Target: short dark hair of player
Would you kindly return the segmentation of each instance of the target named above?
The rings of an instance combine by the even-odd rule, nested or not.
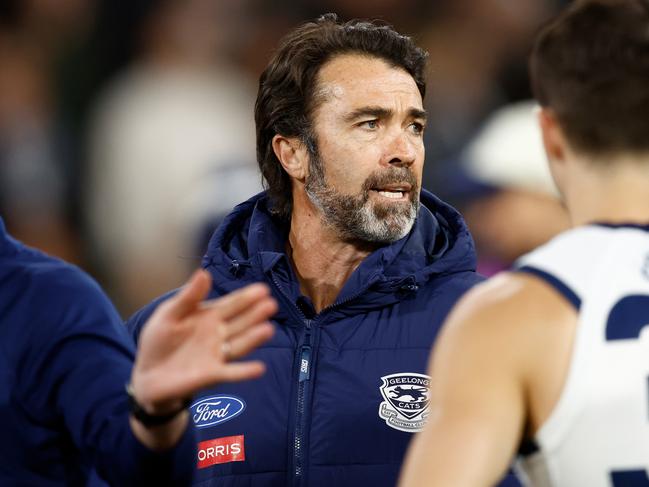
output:
[[[533,91],[540,104],[553,110],[563,131],[574,148],[587,154],[604,155],[619,152],[644,152],[649,150],[649,0],[578,0],[545,26],[536,39],[530,60],[530,69]]]
[[[322,100],[317,95],[317,75],[323,65],[337,55],[354,53],[383,59],[392,66],[402,68],[412,76],[423,98],[425,94],[425,70],[427,53],[415,45],[411,38],[398,33],[389,26],[379,22],[354,20],[344,23],[338,22],[336,14],[325,14],[315,21],[304,24],[284,37],[277,51],[261,76],[255,108],[257,158],[272,205],[273,211],[283,217],[290,216],[292,206],[291,181],[273,152],[272,139],[277,133],[287,137],[301,137],[312,155],[316,153],[317,146],[312,129],[312,114]],[[361,85],[365,80],[359,79]]]

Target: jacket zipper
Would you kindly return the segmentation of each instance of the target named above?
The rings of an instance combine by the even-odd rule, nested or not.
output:
[[[305,334],[303,342],[300,348],[300,358],[297,389],[296,416],[293,440],[293,474],[294,484],[298,485],[303,474],[303,459],[305,447],[304,440],[304,433],[306,421],[305,398],[306,389],[311,375],[312,340],[312,319],[308,319],[296,305],[295,310],[305,325]],[[286,299],[288,303],[293,302],[280,285],[275,276],[271,274],[272,280],[276,288]]]
[[[306,331],[304,342],[300,350],[300,358],[297,391],[296,419],[294,437],[294,476],[297,481],[303,476],[303,460],[305,444],[304,445],[305,417],[305,392],[310,378],[311,356],[312,349],[311,344],[311,326],[312,320],[305,319]]]
[[[305,448],[304,434],[306,425],[305,398],[305,393],[311,373],[311,358],[312,348],[311,340],[312,322],[314,321],[303,316],[303,320],[305,324],[306,330],[304,341],[300,351],[300,359],[298,379],[296,418],[294,437],[294,485],[300,485],[300,481],[303,475],[303,460]],[[340,302],[334,304],[322,310],[318,316],[325,312],[345,304],[355,299],[364,292],[364,290],[355,295]],[[301,315],[304,314],[298,309]]]
[[[306,423],[305,398],[306,391],[311,374],[312,342],[312,324],[314,320],[308,319],[296,305],[295,309],[305,325],[305,335],[303,343],[300,349],[300,359],[297,388],[296,417],[295,427],[293,439],[294,443],[293,465],[294,465],[293,471],[294,485],[299,485],[304,472],[303,467],[304,452],[306,447],[304,437]],[[339,302],[333,304],[321,310],[318,316],[325,312],[341,306],[355,299],[365,292],[366,286],[363,289],[352,296]],[[272,280],[275,286],[288,302],[293,302],[282,288],[274,275],[272,275]]]

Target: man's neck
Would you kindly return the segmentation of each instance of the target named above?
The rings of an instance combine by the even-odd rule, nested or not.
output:
[[[595,161],[595,165],[588,166],[586,162],[574,179],[572,197],[568,194],[568,204],[574,226],[594,222],[649,224],[649,157],[646,161],[639,158],[620,158],[619,160],[603,161]]]
[[[291,258],[293,266],[299,281],[301,292],[310,298],[317,312],[333,304],[350,276],[366,257],[374,250],[372,246],[346,242],[337,237],[334,230],[325,226],[318,211],[311,207],[294,209],[291,218],[291,226],[287,246],[288,254]]]

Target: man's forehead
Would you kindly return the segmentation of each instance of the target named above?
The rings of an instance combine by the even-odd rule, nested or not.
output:
[[[319,82],[314,94],[315,98],[319,99],[323,101],[333,98],[341,98],[345,93],[344,88],[338,84],[329,82],[330,83],[325,82],[325,83]]]
[[[364,103],[368,100],[373,99],[372,104],[380,103],[381,98],[388,101],[396,95],[413,97],[417,107],[421,107],[421,96],[413,77],[403,68],[396,66],[391,66],[385,59],[373,56],[354,53],[337,55],[322,66],[317,76],[314,97],[316,104],[337,100],[360,101]]]

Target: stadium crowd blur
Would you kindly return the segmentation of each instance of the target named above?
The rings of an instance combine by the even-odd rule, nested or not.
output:
[[[179,285],[200,262],[203,246],[221,215],[262,188],[255,161],[253,108],[258,77],[280,37],[295,25],[326,12],[336,12],[342,18],[377,18],[387,21],[429,51],[427,154],[423,185],[462,210],[476,239],[482,272],[493,273],[568,225],[547,175],[537,168],[544,167],[539,136],[535,129],[531,105],[517,103],[530,97],[525,61],[534,31],[567,0],[240,0],[5,0],[0,3],[0,211],[10,232],[27,243],[77,263],[98,278],[125,316],[163,291]]]

